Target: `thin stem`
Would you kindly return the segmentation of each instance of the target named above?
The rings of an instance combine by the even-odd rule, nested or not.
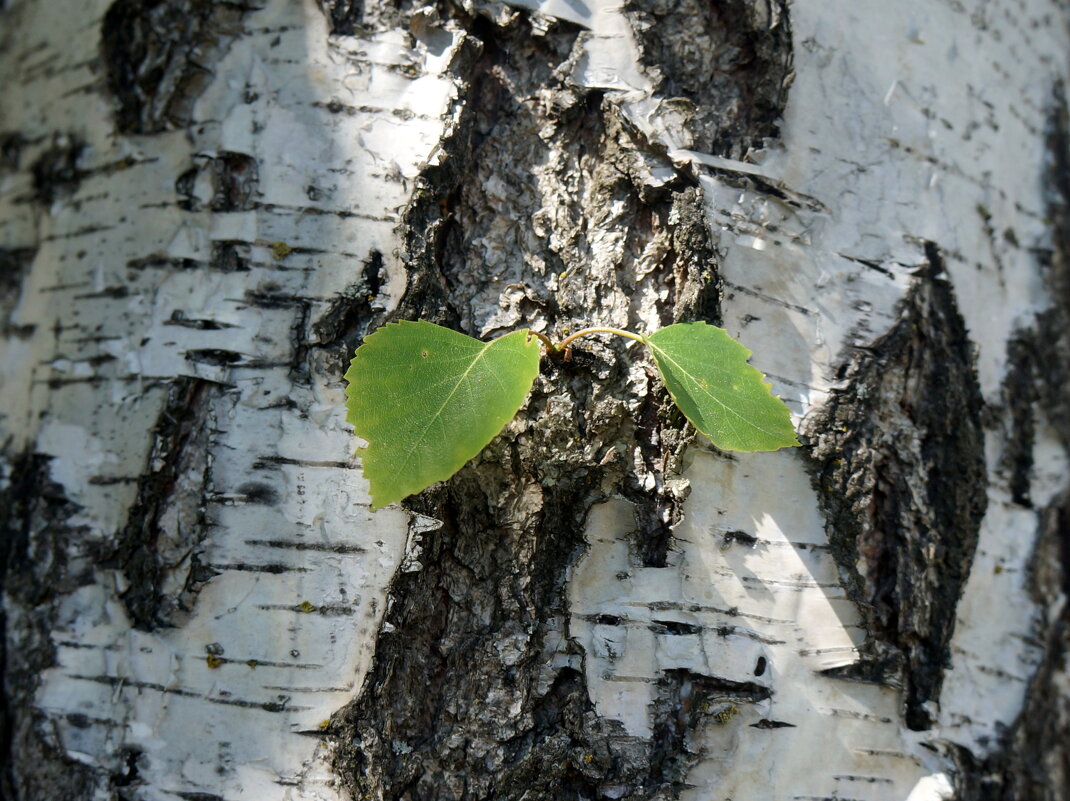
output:
[[[557,345],[555,349],[563,349],[568,347],[570,343],[580,337],[596,333],[608,333],[629,338],[644,344],[647,342],[642,336],[620,329],[604,327],[595,327],[582,330],[568,336]]]
[[[529,333],[542,341],[546,347],[548,352],[555,352],[558,350],[558,346],[554,344],[552,340],[544,334],[528,329]]]

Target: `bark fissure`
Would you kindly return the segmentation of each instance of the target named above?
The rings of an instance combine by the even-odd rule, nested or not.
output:
[[[206,500],[211,488],[210,450],[213,431],[213,402],[221,393],[221,386],[200,379],[180,377],[171,382],[155,431],[144,474],[138,480],[138,495],[115,544],[97,556],[102,566],[114,566],[122,571],[129,585],[120,596],[135,626],[150,631],[162,625],[177,625],[176,614],[190,609],[199,587],[215,573],[201,563],[198,547],[207,536]]]
[[[834,671],[837,676],[904,687],[907,725],[915,730],[929,729],[950,655],[949,645],[954,629],[956,606],[971,566],[987,502],[982,419],[983,404],[974,366],[974,353],[935,245],[925,244],[927,262],[901,306],[898,322],[880,339],[842,365],[841,376],[847,382],[807,424],[814,483],[827,514],[829,540],[848,589],[866,617],[869,638],[860,662]]]

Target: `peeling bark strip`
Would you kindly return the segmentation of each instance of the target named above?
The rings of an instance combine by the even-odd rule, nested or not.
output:
[[[848,387],[836,393],[808,426],[816,488],[827,511],[829,540],[851,593],[866,614],[871,637],[866,658],[836,675],[905,687],[907,725],[914,730],[929,729],[950,655],[949,642],[954,630],[956,605],[969,573],[986,504],[987,475],[981,419],[982,399],[976,376],[973,351],[935,245],[925,245],[929,264],[902,305],[899,322],[884,337],[841,368]]]
[[[184,126],[191,121],[193,103],[212,78],[212,67],[222,56],[230,42],[239,32],[243,15],[254,7],[254,3],[208,0],[115,0],[104,17],[102,33],[103,58],[107,71],[108,85],[118,102],[116,120],[119,131],[134,134],[150,134]]]
[[[690,750],[689,733],[739,705],[768,697],[768,690],[678,672],[661,679],[653,714],[657,736],[645,743],[595,712],[579,666],[583,657],[568,640],[565,574],[582,547],[587,509],[609,490],[636,504],[635,551],[638,565],[664,566],[681,497],[671,479],[689,434],[664,392],[654,392],[651,375],[618,345],[595,342],[568,363],[548,362],[535,387],[525,416],[452,480],[409,503],[414,510],[442,521],[442,528],[422,535],[418,562],[395,580],[374,666],[359,699],[334,722],[339,744],[337,765],[355,794],[380,799],[643,799],[676,797],[696,756]],[[481,17],[462,19],[469,36],[457,64],[465,85],[459,124],[444,143],[442,163],[423,172],[403,225],[410,285],[394,316],[442,322],[479,337],[524,327],[555,332],[599,323],[642,330],[690,318],[719,322],[717,254],[706,223],[701,192],[682,174],[662,183],[650,180],[650,163],[669,164],[634,133],[600,90],[582,94],[562,79],[579,55],[575,30],[563,23],[535,32],[524,15],[513,12],[498,26]],[[695,101],[720,113],[724,132],[750,130],[752,143],[771,131],[756,129],[737,97],[718,87]],[[754,75],[768,67],[759,59],[735,72],[763,84],[782,80]]]

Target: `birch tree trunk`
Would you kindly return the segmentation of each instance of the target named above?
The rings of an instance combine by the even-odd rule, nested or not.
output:
[[[529,0],[427,4],[372,0],[9,0],[0,3],[0,576],[3,592],[0,798],[13,800],[710,799],[1070,799],[1070,488],[1070,133],[1066,87],[1070,10],[1060,0],[830,0]],[[650,331],[678,320],[707,320],[740,337],[794,413],[805,446],[778,454],[722,454],[694,435],[631,343],[587,340],[568,364],[547,364],[526,407],[488,449],[447,483],[373,514],[344,411],[342,372],[362,336],[388,320],[420,317],[484,338],[524,327],[552,334],[595,324]]]

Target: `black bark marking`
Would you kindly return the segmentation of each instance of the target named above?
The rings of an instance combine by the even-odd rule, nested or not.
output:
[[[245,539],[245,544],[250,546],[301,551],[311,551],[324,552],[347,555],[366,552],[366,548],[353,544],[341,543],[335,544],[319,542],[311,542],[279,540]]]
[[[758,541],[757,537],[752,534],[738,530],[723,532],[722,539],[722,547],[726,549],[737,543],[744,547],[751,548],[755,547]]]
[[[795,724],[793,724],[781,721],[775,721],[767,719],[764,719],[751,725],[751,727],[762,730],[770,730],[789,727],[795,727]]]
[[[166,402],[156,424],[152,446],[146,460],[145,471],[139,479],[137,496],[115,545],[99,551],[97,557],[101,564],[115,566],[122,570],[129,584],[121,597],[136,628],[148,630],[171,624],[175,613],[190,609],[201,586],[216,573],[209,566],[202,564],[198,547],[207,535],[204,507],[211,481],[208,457],[212,434],[212,404],[221,392],[220,386],[198,379],[179,376],[169,387]],[[186,570],[186,581],[182,591],[172,596],[164,595],[161,589],[165,573]],[[168,511],[174,512],[171,523],[166,521]]]
[[[133,680],[125,676],[101,675],[86,675],[69,673],[66,678],[134,690],[150,690],[164,694],[200,699],[208,703],[252,709],[259,709],[273,713],[289,711],[304,711],[310,707],[290,705],[291,696],[276,695],[274,701],[267,701],[235,698],[221,695],[206,695],[202,689],[194,690],[151,682]]]
[[[317,0],[328,20],[330,33],[336,35],[346,35],[369,36],[377,32],[408,28],[411,11],[418,6],[410,0]]]
[[[198,210],[200,203],[195,193],[196,182],[199,172],[198,167],[194,166],[182,172],[175,181],[175,192],[179,199],[176,203],[181,210],[194,211]]]
[[[219,367],[224,367],[235,364],[241,361],[242,355],[236,352],[223,349],[196,349],[186,351],[184,357],[187,361],[206,364]]]
[[[899,322],[873,346],[852,356],[844,372],[849,381],[806,426],[815,487],[827,514],[829,541],[851,595],[860,605],[871,637],[862,662],[831,673],[846,678],[903,685],[906,698],[906,723],[914,730],[928,729],[932,721],[926,703],[938,701],[955,621],[956,606],[972,564],[980,523],[987,505],[987,479],[981,418],[982,400],[974,368],[974,353],[935,245],[926,246],[929,267],[922,271],[899,311]]]
[[[668,0],[631,0],[626,7],[638,35],[642,60],[660,95],[679,105],[691,119],[692,149],[737,159],[743,158],[749,150],[762,148],[764,139],[775,137],[793,76],[793,50],[786,1],[753,2],[749,0]]]
[[[72,195],[77,189],[86,172],[80,168],[78,163],[85,146],[79,138],[71,135],[57,135],[50,147],[40,154],[31,167],[33,178],[34,197],[37,202],[48,205],[58,198]]]
[[[249,155],[232,151],[223,151],[212,157],[198,157],[196,165],[182,172],[175,181],[175,192],[178,197],[177,205],[183,210],[192,211],[200,210],[203,200],[196,195],[197,180],[202,171],[207,170],[211,179],[212,195],[208,200],[208,207],[213,211],[220,212],[241,211],[255,209],[258,205],[256,198],[259,185],[259,169],[256,159]]]
[[[237,492],[245,497],[246,502],[255,504],[272,506],[278,504],[280,497],[278,491],[270,485],[259,482],[249,482],[241,484],[237,489]]]
[[[24,136],[16,132],[5,132],[0,135],[0,172],[14,172],[20,167],[22,151],[27,142]]]
[[[212,250],[208,261],[185,258],[172,258],[158,253],[127,261],[126,266],[131,273],[131,280],[136,279],[136,273],[147,270],[180,271],[203,269],[216,270],[223,272],[245,272],[250,270],[248,255],[250,247],[249,243],[235,240],[217,240],[212,242]]]
[[[151,134],[185,126],[191,119],[193,104],[212,78],[212,69],[240,31],[243,17],[252,7],[251,3],[208,0],[115,0],[105,14],[102,25],[102,54],[109,88],[117,101],[116,122],[120,133]]]
[[[1008,370],[1003,382],[1002,397],[1005,428],[1004,451],[1001,458],[1001,470],[1014,501],[1024,506],[1032,506],[1030,489],[1033,465],[1033,451],[1036,439],[1035,411],[1034,406],[1039,400],[1039,375],[1046,367],[1039,363],[1038,343],[1034,331],[1020,331],[1008,345]],[[999,410],[992,409],[989,418],[995,418]],[[991,424],[1000,424],[997,418]]]
[[[258,165],[254,157],[241,153],[225,151],[220,153],[209,161],[214,192],[211,204],[212,211],[225,212],[247,210],[254,208],[256,204],[254,199],[259,183]]]
[[[15,327],[12,322],[11,315],[19,300],[19,294],[24,276],[26,275],[36,254],[36,248],[0,248],[0,335],[26,337],[33,333],[33,326]],[[0,411],[0,419],[4,416]]]
[[[171,258],[157,254],[150,256],[128,260],[126,264],[127,269],[134,273],[151,269],[170,271],[191,270],[196,269],[202,264],[196,260],[185,258]]]
[[[209,263],[212,268],[224,272],[244,272],[250,270],[248,257],[249,247],[248,243],[240,241],[232,241],[218,240],[212,242],[212,250]]]
[[[57,605],[63,596],[92,581],[92,576],[71,560],[72,544],[82,541],[87,533],[69,522],[80,510],[49,477],[49,456],[28,452],[6,455],[0,466],[6,485],[0,494],[0,590],[6,602],[0,607],[0,779],[0,798],[27,801],[62,798],[78,801],[91,798],[95,785],[93,770],[73,760],[41,734],[48,728],[43,713],[33,705],[42,671],[55,664],[55,646],[51,639]]]
[[[328,19],[331,34],[354,35],[359,31],[364,13],[364,0],[319,0],[320,5]]]
[[[1055,88],[1056,99],[1049,124],[1048,147],[1051,165],[1048,175],[1049,217],[1052,221],[1053,249],[1045,264],[1045,277],[1053,298],[1053,305],[1038,316],[1036,326],[1038,377],[1038,400],[1065,446],[1070,448],[1070,114],[1067,107],[1067,87],[1060,81]]]
[[[317,460],[303,459],[274,455],[261,455],[253,464],[253,469],[277,469],[282,465],[289,465],[311,467],[323,467],[335,469],[356,469],[355,465],[346,462],[333,460]]]
[[[164,322],[164,325],[182,327],[197,330],[221,330],[236,327],[235,324],[221,322],[209,319],[193,318],[189,318],[183,310],[175,309],[168,320]]]
[[[678,621],[668,621],[652,620],[649,627],[651,631],[661,634],[674,635],[694,635],[699,634],[702,630],[702,626],[694,624]]]
[[[110,778],[111,787],[125,787],[137,784],[140,778],[138,762],[143,753],[142,749],[127,746],[120,749],[119,754],[119,768],[111,773]],[[86,728],[91,724],[87,719],[85,724]],[[72,717],[68,714],[68,720]]]

